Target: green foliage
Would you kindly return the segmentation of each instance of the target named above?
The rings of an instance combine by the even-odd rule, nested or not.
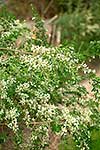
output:
[[[7,139],[7,136],[5,132],[1,133],[0,134],[0,144],[4,143]]]
[[[26,148],[26,149],[41,150],[48,148],[50,135],[50,131],[55,133],[61,136],[62,138],[68,135],[72,136],[78,149],[81,150],[89,149],[90,137],[90,128],[93,127],[100,128],[100,124],[98,122],[100,115],[100,97],[99,78],[96,78],[94,72],[83,62],[79,60],[80,56],[76,54],[74,48],[66,45],[61,45],[58,47],[47,47],[46,41],[43,38],[43,42],[39,42],[39,38],[42,38],[44,31],[43,27],[36,15],[35,17],[38,30],[41,31],[34,40],[31,32],[23,22],[22,23],[18,20],[1,17],[0,22],[0,52],[1,50],[0,57],[0,128],[7,126],[13,133],[15,137],[15,141],[17,149]],[[83,79],[87,79],[91,81],[93,86],[94,95],[91,97],[85,88],[80,83]],[[30,131],[26,142],[24,144],[24,128],[26,128]],[[19,44],[18,42],[19,38],[21,40]],[[0,142],[4,141],[5,137]]]
[[[32,20],[35,22],[35,26],[37,30],[37,32],[34,32],[33,30],[33,34],[36,34],[36,44],[40,46],[42,44],[44,46],[48,46],[47,39],[46,30],[44,28],[44,24],[39,15],[37,12],[37,11],[32,5],[32,10],[33,16]]]
[[[59,145],[59,150],[76,150],[76,145],[74,141],[72,136],[71,135],[67,135],[67,137],[62,139],[61,140],[60,144]]]
[[[91,141],[90,146],[91,150],[99,150],[100,148],[100,130],[98,130],[94,129],[93,131],[92,129],[91,137]]]
[[[75,48],[77,52],[90,56],[91,56],[91,53],[94,53],[95,55],[99,55],[98,52],[92,50],[89,48],[88,50],[87,48],[90,42],[91,41],[95,41],[99,40],[100,32],[100,15],[99,17],[100,9],[100,4],[99,0],[95,1],[97,2],[92,1],[90,2],[78,1],[77,2],[73,0],[69,1],[63,0],[64,1],[59,1],[60,6],[62,9],[66,8],[64,12],[63,10],[60,15],[58,16],[60,16],[56,22],[57,25],[60,26],[61,30],[61,43],[62,43],[67,40],[70,42],[75,44]]]

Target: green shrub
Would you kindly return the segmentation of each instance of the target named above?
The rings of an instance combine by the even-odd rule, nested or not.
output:
[[[85,3],[84,1],[80,0],[76,2],[77,1],[72,0],[70,1],[66,0],[60,1],[58,0],[60,8],[64,9],[65,8],[66,8],[65,11],[63,11],[60,13],[58,18],[56,22],[55,22],[58,26],[59,27],[60,25],[61,31],[61,43],[63,43],[65,41],[69,41],[70,43],[74,43],[76,48],[75,48],[77,52],[91,56],[91,50],[93,54],[94,53],[91,49],[87,49],[88,45],[89,45],[90,41],[98,41],[100,36],[100,15],[99,17],[100,9],[100,1],[98,0],[96,2],[92,1],[88,2]],[[95,50],[95,55],[97,54]]]
[[[33,40],[31,31],[25,26],[25,24],[13,18],[8,15],[5,20],[5,16],[1,15],[0,22],[0,88],[0,128],[8,127],[12,131],[15,136],[15,140],[17,147],[17,149],[26,148],[26,149],[43,150],[49,145],[49,135],[51,131],[57,134],[62,138],[68,135],[72,136],[75,143],[79,150],[89,149],[90,137],[90,128],[93,127],[100,128],[100,123],[97,121],[100,120],[100,79],[95,77],[93,72],[85,63],[80,61],[79,57],[74,51],[73,47],[69,47],[66,45],[62,45],[58,47],[45,47],[44,43],[40,38],[41,44],[37,45],[38,38]],[[90,95],[85,88],[79,83],[85,78],[91,81],[93,78],[93,96]],[[28,137],[29,142],[24,143],[23,140],[24,140],[23,131],[25,127],[29,129],[30,133]],[[6,139],[5,133],[2,133],[2,135],[1,142],[5,141]],[[19,44],[17,43],[20,38],[21,42]]]

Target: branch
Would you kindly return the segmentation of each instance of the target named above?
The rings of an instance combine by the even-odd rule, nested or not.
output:
[[[55,15],[55,16],[48,20],[47,23],[48,24],[50,24],[54,22],[58,17],[58,15]]]
[[[51,6],[53,2],[53,0],[51,0],[47,6],[44,11],[44,13],[45,15]]]
[[[4,50],[5,51],[10,51],[16,53],[16,52],[18,53],[25,54],[29,54],[27,55],[32,54],[34,53],[32,52],[25,52],[27,51],[13,49],[0,47],[0,51]]]
[[[44,125],[48,123],[46,122],[35,122],[35,121],[28,124],[32,125],[36,125],[34,126],[39,125]],[[0,126],[7,126],[7,123],[3,123],[5,122],[1,123],[0,122]],[[20,123],[18,122],[19,125],[23,123],[21,121]]]

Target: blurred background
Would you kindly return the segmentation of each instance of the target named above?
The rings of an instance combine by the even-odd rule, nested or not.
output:
[[[32,13],[32,9],[31,5],[33,5],[36,9],[42,20],[44,20],[44,27],[46,30],[48,37],[48,43],[51,45],[58,46],[59,44],[63,44],[67,43],[68,45],[73,46],[75,50],[78,54],[82,54],[82,59],[89,60],[87,59],[93,58],[95,57],[95,61],[94,58],[91,63],[87,62],[91,68],[98,70],[100,70],[100,58],[99,60],[100,52],[100,4],[100,0],[0,0],[0,12],[2,12],[2,8],[5,7],[9,11],[15,15],[17,19],[24,20],[26,20],[27,25],[33,32],[34,28],[34,22],[32,21],[32,17],[34,17],[34,14]]]
[[[83,51],[83,53],[89,55],[95,52],[87,50],[87,54],[86,52],[87,46],[90,41],[96,41],[100,39],[100,0],[0,0],[0,5],[2,8],[5,4],[6,5],[8,10],[10,10],[17,18],[22,20],[26,20],[31,24],[32,13],[31,8],[31,4],[33,4],[36,8],[38,12],[41,17],[45,22],[45,26],[48,30],[49,42],[52,44],[57,45],[66,41],[70,42],[75,45],[76,51]]]

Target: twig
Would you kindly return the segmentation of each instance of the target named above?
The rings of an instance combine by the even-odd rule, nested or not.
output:
[[[47,23],[48,24],[50,24],[58,18],[58,15],[55,15],[55,16],[48,20]]]
[[[45,15],[51,6],[53,2],[53,0],[51,0],[47,6],[44,11],[44,13]]]
[[[58,27],[57,30],[57,34],[56,32],[57,35],[56,40],[56,44],[59,45],[61,41],[61,27]]]
[[[55,23],[52,27],[52,35],[51,44],[54,44],[55,42],[55,38],[56,30],[56,26]]]
[[[42,125],[42,124],[46,125],[48,123],[46,122],[33,122],[29,124],[34,125]],[[49,122],[49,124],[50,124],[50,123]]]
[[[0,123],[0,126],[6,126],[8,124],[4,123]]]
[[[40,125],[45,124],[46,126],[47,122],[34,122],[36,121],[32,122],[31,121],[30,125]],[[0,123],[0,126],[7,126],[7,123]],[[22,124],[22,122],[21,122],[17,124]]]
[[[13,49],[0,47],[0,51],[4,50],[5,51],[10,51],[15,53],[18,52],[16,53],[27,54],[33,54],[33,52],[25,52],[27,51]]]

